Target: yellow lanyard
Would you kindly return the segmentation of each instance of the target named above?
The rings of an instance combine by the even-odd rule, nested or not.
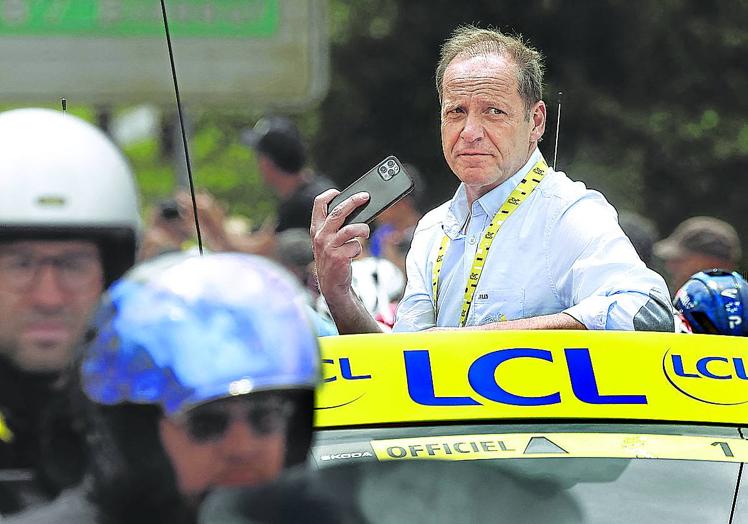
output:
[[[465,291],[459,326],[464,327],[477,286],[491,245],[500,228],[507,219],[532,192],[542,180],[549,168],[542,156],[529,173],[517,186],[502,205],[492,220],[485,232],[477,249]],[[438,281],[449,242],[449,237],[445,235],[441,242],[433,269],[433,275],[432,286],[435,310],[437,315]]]

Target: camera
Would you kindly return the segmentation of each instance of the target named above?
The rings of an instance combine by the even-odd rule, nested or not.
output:
[[[398,165],[394,160],[390,159],[390,160],[384,162],[378,167],[378,171],[383,180],[389,180],[398,173],[399,173],[400,169]]]
[[[180,218],[181,214],[176,200],[171,199],[161,201],[158,205],[158,211],[159,215],[162,219],[169,220],[175,220]]]

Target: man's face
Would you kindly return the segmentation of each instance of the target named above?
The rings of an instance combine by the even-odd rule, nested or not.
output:
[[[8,356],[20,369],[38,372],[59,371],[67,365],[74,347],[82,335],[92,310],[96,304],[104,287],[103,269],[98,249],[94,242],[86,241],[46,241],[25,240],[0,243],[0,352]]]
[[[218,400],[197,408],[179,417],[161,419],[159,428],[162,443],[175,471],[180,492],[187,497],[199,497],[213,487],[222,486],[253,486],[272,481],[279,476],[284,466],[286,451],[286,435],[290,406],[277,397],[271,396],[259,400],[251,396]]]
[[[444,157],[452,170],[467,187],[469,199],[478,198],[512,176],[525,164],[543,133],[545,125],[545,105],[541,100],[531,107],[529,117],[518,91],[516,67],[512,62],[495,54],[470,57],[456,57],[446,69],[443,80],[443,99],[441,109],[441,136]]]

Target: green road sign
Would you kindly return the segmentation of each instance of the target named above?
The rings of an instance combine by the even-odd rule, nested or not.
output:
[[[0,0],[0,103],[51,103],[65,96],[73,103],[174,103],[174,92],[160,0]],[[328,89],[328,49],[326,0],[165,0],[180,90],[184,102],[190,105],[235,107],[257,110],[281,106],[304,106],[320,99]]]
[[[164,27],[160,2],[156,0],[59,0],[1,0],[0,5],[0,35],[79,36],[110,36],[125,37],[164,36]],[[169,0],[166,5],[170,15],[170,29],[175,36],[204,37],[244,37],[265,38],[274,36],[278,32],[279,16],[279,0]]]

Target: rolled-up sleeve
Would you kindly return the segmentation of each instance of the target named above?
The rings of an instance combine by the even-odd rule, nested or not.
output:
[[[557,218],[550,221],[546,230],[548,272],[558,298],[567,308],[563,310],[591,330],[633,330],[674,332],[674,325],[667,287],[663,278],[644,264],[618,224],[615,211],[598,192],[588,191],[580,199],[561,209]]]

